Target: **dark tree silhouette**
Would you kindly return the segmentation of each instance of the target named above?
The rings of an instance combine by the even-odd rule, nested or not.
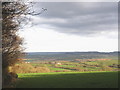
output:
[[[3,88],[6,87],[11,84],[12,81],[14,77],[13,76],[9,70],[9,66],[13,66],[16,62],[18,62],[20,57],[21,57],[23,49],[21,48],[22,42],[22,38],[19,37],[17,33],[19,29],[19,25],[21,21],[20,20],[21,16],[27,9],[26,5],[22,3],[18,2],[2,2],[2,70],[3,72],[2,73],[3,75],[2,80],[3,78],[2,82]]]
[[[23,43],[23,39],[17,34],[18,30],[22,27],[23,23],[25,24],[25,20],[26,21],[29,19],[25,16],[28,15],[38,15],[42,13],[48,9],[41,8],[43,9],[40,12],[36,13],[35,11],[31,11],[31,7],[32,3],[29,4],[29,5],[23,2],[2,2],[2,75],[3,73],[2,82],[3,88],[4,88],[11,85],[11,84],[13,80],[13,79],[17,77],[17,74],[14,73],[9,71],[9,67],[12,66],[14,66],[16,62],[19,62],[20,58],[24,55],[23,52],[23,48],[21,47]]]

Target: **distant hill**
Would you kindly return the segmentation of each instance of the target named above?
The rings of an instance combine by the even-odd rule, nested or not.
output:
[[[112,56],[112,54],[116,55],[116,54],[120,53],[120,52],[116,51],[112,52],[99,52],[95,51],[97,52],[93,51],[95,52],[26,52],[26,54],[31,55],[46,55],[59,54],[111,54]]]
[[[58,54],[62,54],[66,52],[28,52],[25,54],[30,55],[47,55]]]
[[[25,58],[25,59],[32,60],[68,60],[83,59],[95,59],[99,58],[114,59],[118,59],[118,52],[116,51],[114,52],[27,52]]]

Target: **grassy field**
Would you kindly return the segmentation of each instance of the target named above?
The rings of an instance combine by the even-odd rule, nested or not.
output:
[[[19,75],[19,79],[16,84],[16,88],[117,88],[118,86],[118,72],[112,71],[107,72],[103,71],[100,72],[96,71],[92,72],[94,71],[90,72],[60,72],[44,73],[31,73],[21,74],[17,74]]]
[[[21,73],[40,73],[55,72],[75,72],[73,71],[77,72],[75,71],[79,72],[94,71],[120,71],[120,63],[119,65],[118,60],[101,60],[91,61],[87,60],[83,61],[49,61],[45,60],[47,61],[35,62],[31,62],[27,63],[25,62],[21,63],[17,63],[13,68],[11,67],[8,69],[12,72]]]

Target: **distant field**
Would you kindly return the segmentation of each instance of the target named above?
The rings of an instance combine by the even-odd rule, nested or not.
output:
[[[93,71],[91,72],[60,72],[44,73],[29,73],[23,74],[19,74],[18,73],[20,81],[19,79],[16,84],[16,88],[118,88],[118,72],[114,71],[108,72],[103,71],[99,72],[95,71],[93,73]]]
[[[97,60],[95,61],[76,61],[78,62],[74,61],[49,61],[37,62],[33,62],[27,63],[25,62],[16,64],[13,68],[14,69],[9,70],[12,72],[12,70],[16,72],[17,73],[40,73],[55,72],[77,72],[75,71],[79,72],[94,71],[120,71],[120,63],[119,65],[118,60]]]
[[[94,71],[120,71],[120,64],[118,62],[118,52],[28,52],[24,58],[21,63],[17,63],[13,68],[15,69],[13,70],[14,69],[9,70],[12,72],[12,70],[16,72],[17,73],[39,73],[56,72],[71,72],[75,71],[79,72]]]

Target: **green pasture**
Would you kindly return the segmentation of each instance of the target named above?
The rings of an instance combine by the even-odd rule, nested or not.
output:
[[[69,69],[57,68],[53,67],[49,67],[50,70],[59,70],[60,71],[67,70]]]
[[[59,65],[57,66],[64,67],[76,67],[74,64],[72,65]]]
[[[110,72],[101,71],[101,72],[96,71],[92,72],[94,71],[90,72],[59,72],[43,73],[31,73],[21,74],[17,74],[19,75],[19,79],[16,84],[16,88],[117,88],[118,86],[118,72],[112,71],[113,72],[108,71]]]
[[[118,60],[102,60],[104,61],[100,60],[102,61],[98,60],[100,61],[91,61],[77,62],[67,61],[69,62],[62,62],[62,65],[48,64],[50,63],[45,64],[47,63],[31,63],[32,66],[37,67],[47,67],[48,68],[53,72],[59,71],[62,72],[66,70],[69,71],[73,70],[71,71],[79,71],[77,70],[81,71],[83,70],[92,71],[98,71],[104,68],[106,69],[104,70],[109,69],[107,71],[111,71],[109,70],[111,68],[111,70],[115,70],[118,68],[111,67],[113,68],[109,67],[109,66],[114,64],[118,64]],[[98,67],[94,66],[97,65],[98,65]],[[74,69],[76,68],[79,70]],[[105,68],[108,67],[110,68]]]
[[[85,64],[92,65],[98,65],[103,64],[107,66],[107,65],[118,64],[118,60],[102,60],[104,61],[100,60],[99,61],[95,61],[87,62],[89,61],[84,62]]]

